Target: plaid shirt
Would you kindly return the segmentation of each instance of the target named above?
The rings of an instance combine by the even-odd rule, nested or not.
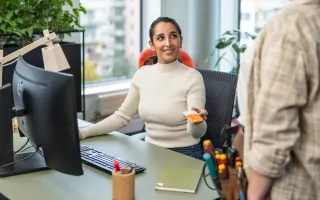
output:
[[[245,127],[244,156],[244,164],[248,173],[253,170],[263,175],[274,178],[273,185],[267,198],[280,200],[293,199],[313,200],[320,199],[320,0],[295,0],[276,14],[266,25],[255,40],[252,49],[248,50],[244,58],[244,64],[240,70],[238,87],[240,110]]]

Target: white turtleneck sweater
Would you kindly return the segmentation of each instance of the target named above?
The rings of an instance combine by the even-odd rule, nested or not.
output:
[[[205,108],[205,89],[203,79],[200,73],[196,70],[188,67],[177,60],[169,64],[162,64],[148,65],[141,68],[133,75],[131,86],[125,100],[119,109],[112,115],[98,123],[86,128],[81,131],[83,138],[112,132],[128,124],[132,118],[138,111],[140,116],[145,122],[147,135],[144,141],[163,147],[168,148],[187,147],[199,143],[201,137],[205,134],[207,127],[206,122],[196,125],[190,123],[189,124],[182,112],[189,110],[194,106],[200,108]]]

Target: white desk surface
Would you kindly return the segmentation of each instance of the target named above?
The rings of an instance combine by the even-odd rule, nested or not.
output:
[[[196,194],[162,191],[158,191],[154,189],[154,185],[162,170],[166,166],[194,166],[202,168],[203,162],[199,160],[156,146],[120,133],[115,132],[108,135],[85,139],[81,143],[87,144],[118,157],[132,161],[144,166],[148,169],[144,173],[136,175],[135,184],[135,194],[136,200],[192,200],[212,200],[218,197],[217,193],[209,189],[205,184],[203,178],[200,179],[199,185]],[[112,179],[110,175],[83,164],[84,175],[77,177],[64,174],[51,170],[27,174],[4,178],[0,178],[0,192],[14,200],[103,200],[112,199]],[[14,140],[17,148],[24,144],[25,138],[20,138],[16,133]]]

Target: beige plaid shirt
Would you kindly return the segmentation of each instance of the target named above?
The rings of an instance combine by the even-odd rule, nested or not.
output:
[[[244,64],[240,69],[238,90],[239,96],[240,110],[245,127],[244,160],[245,167],[248,171],[252,170],[275,179],[268,198],[281,200],[294,199],[313,200],[320,199],[320,0],[296,0],[277,13],[266,25],[254,42],[253,48],[248,51],[244,58]]]

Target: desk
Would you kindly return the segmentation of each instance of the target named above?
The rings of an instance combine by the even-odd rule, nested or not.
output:
[[[122,134],[117,132],[114,132],[108,135],[85,139],[81,143],[90,145],[101,150],[122,158],[144,165],[147,169],[144,173],[136,175],[135,184],[135,192],[136,200],[192,200],[211,200],[218,197],[217,193],[209,189],[201,178],[196,194],[192,194],[164,191],[158,191],[154,189],[154,185],[162,170],[165,166],[176,165],[184,165],[195,166],[200,168],[204,165],[202,161],[174,152]],[[112,177],[109,175],[84,164],[83,163],[84,175],[77,177],[64,174],[51,170],[33,173],[0,179],[0,192],[7,196],[13,200],[99,200],[105,200],[112,199]],[[25,140],[25,138],[21,138],[17,135],[14,139],[15,141],[15,147],[19,142],[19,146],[25,142],[17,140]]]

